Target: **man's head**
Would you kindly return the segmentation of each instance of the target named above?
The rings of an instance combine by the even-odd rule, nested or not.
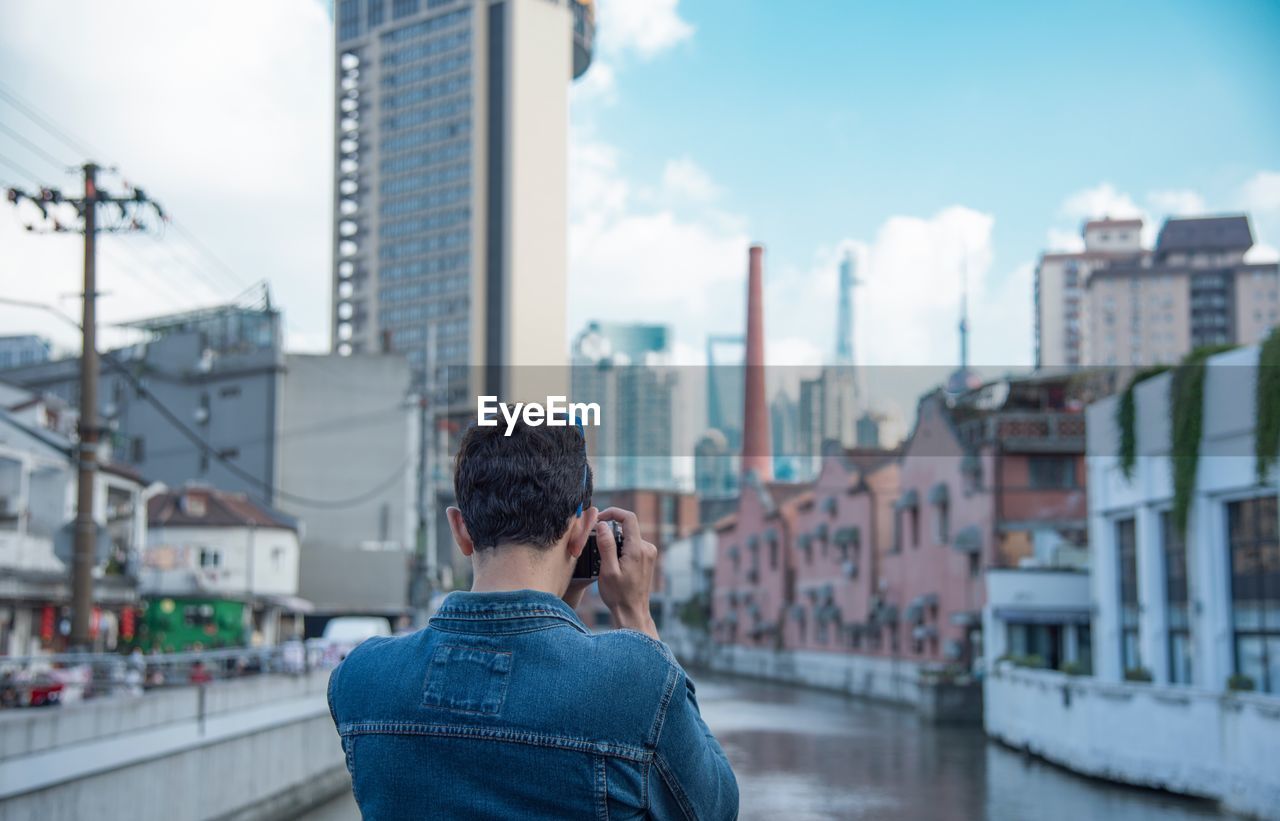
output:
[[[591,508],[592,480],[582,430],[576,426],[530,426],[519,420],[508,436],[505,426],[470,428],[464,436],[456,456],[454,476],[456,507],[449,510],[449,523],[462,553],[482,562],[503,558],[521,548],[517,561],[549,564],[553,572],[565,571],[566,585],[573,566],[595,524],[596,511]]]

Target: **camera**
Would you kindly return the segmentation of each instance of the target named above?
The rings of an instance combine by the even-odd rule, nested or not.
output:
[[[594,579],[599,577],[601,566],[601,559],[596,536],[594,531],[589,537],[585,546],[575,566],[572,578],[577,579]],[[605,522],[610,528],[620,556],[623,546],[623,535],[621,526],[617,522],[610,521]]]

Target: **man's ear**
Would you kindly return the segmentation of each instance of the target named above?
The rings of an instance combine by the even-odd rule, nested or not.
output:
[[[570,520],[569,537],[567,543],[568,552],[575,560],[580,556],[588,539],[594,531],[598,518],[599,509],[593,506],[586,509],[581,516],[575,516]]]
[[[464,556],[470,557],[475,549],[474,544],[468,532],[460,509],[455,506],[449,506],[446,511],[448,522],[455,542]]]

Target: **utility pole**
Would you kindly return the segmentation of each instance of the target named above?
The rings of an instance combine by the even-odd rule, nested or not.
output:
[[[98,393],[99,363],[96,348],[96,236],[99,231],[121,232],[147,230],[138,218],[140,209],[145,205],[163,220],[163,210],[140,189],[132,188],[125,195],[115,196],[100,192],[97,187],[98,166],[90,160],[82,166],[84,193],[82,198],[65,198],[58,188],[44,187],[34,194],[12,187],[7,192],[8,201],[18,206],[24,200],[33,204],[41,213],[45,226],[26,225],[27,230],[36,233],[82,233],[84,237],[84,257],[81,329],[82,333],[77,459],[77,502],[71,570],[71,600],[72,610],[70,647],[79,651],[91,647],[91,617],[93,606],[93,571],[96,561],[98,526],[94,516],[95,487],[99,463],[98,451],[102,430],[98,418]],[[115,206],[117,219],[100,226],[97,210],[99,204]],[[73,209],[81,224],[66,225],[59,218],[67,206]]]

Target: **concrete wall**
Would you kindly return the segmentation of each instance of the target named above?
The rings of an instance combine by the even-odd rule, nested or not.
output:
[[[192,687],[0,715],[0,817],[17,821],[74,818],[128,818],[132,821],[225,818],[249,819],[287,817],[348,788],[342,751],[325,703],[326,670],[299,677],[255,677],[198,688]]]
[[[1002,664],[985,679],[985,724],[988,735],[1080,773],[1116,781],[1216,799],[1228,810],[1280,820],[1280,698],[1252,694],[1223,695],[1203,690],[1131,683],[1109,683],[1046,671],[1021,670]]]
[[[893,658],[815,651],[774,651],[766,649],[722,645],[715,646],[695,661],[714,671],[834,691],[906,705],[916,705],[920,696],[920,663]]]

